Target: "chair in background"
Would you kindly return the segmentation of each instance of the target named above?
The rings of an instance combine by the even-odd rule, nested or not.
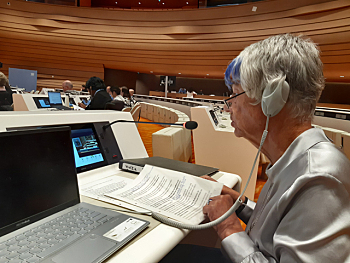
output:
[[[124,102],[122,101],[117,100],[113,100],[113,101],[106,103],[105,108],[107,110],[113,110],[122,111],[125,106]]]
[[[141,105],[136,105],[138,106],[134,106],[131,112],[132,118],[133,116],[134,121],[139,121],[141,113]]]
[[[131,112],[132,108],[130,107],[126,107],[121,110],[124,112]]]

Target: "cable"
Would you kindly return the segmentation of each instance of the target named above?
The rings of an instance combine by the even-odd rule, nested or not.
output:
[[[242,192],[237,199],[233,205],[227,212],[217,219],[211,222],[199,225],[193,225],[181,223],[168,218],[156,213],[152,213],[152,217],[161,222],[168,225],[178,228],[192,230],[200,230],[210,228],[219,224],[225,220],[235,212],[240,205],[242,201],[241,202],[241,197],[242,197],[247,188],[253,173],[254,169],[255,166],[263,145],[268,133],[269,116],[267,116],[267,118],[264,132],[263,132],[259,147],[249,176],[246,184]]]

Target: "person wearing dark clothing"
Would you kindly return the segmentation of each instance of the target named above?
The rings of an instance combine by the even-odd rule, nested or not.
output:
[[[13,110],[12,105],[13,104],[12,93],[13,93],[9,84],[9,82],[6,76],[1,72],[0,73],[0,111],[11,111]]]
[[[85,106],[84,104],[80,103],[79,102],[79,106],[84,108],[87,110],[101,110],[105,109],[105,105],[112,100],[111,96],[107,93],[105,84],[104,83],[100,78],[96,77],[91,77],[86,83],[86,85],[85,85],[89,92],[92,98],[89,104]]]
[[[109,94],[104,90],[98,90],[100,91],[96,92],[92,99],[90,103],[86,108],[86,110],[101,110],[105,109],[105,105],[112,100]]]

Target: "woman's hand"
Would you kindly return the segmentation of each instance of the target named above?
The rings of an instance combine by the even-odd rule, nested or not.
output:
[[[240,194],[236,191],[224,185],[222,190],[221,195],[230,195],[234,202],[236,201]],[[201,178],[216,182],[217,182],[216,180],[207,175],[203,176]],[[242,195],[241,200],[245,200],[245,196],[243,196]]]
[[[203,213],[208,217],[210,221],[213,221],[220,217],[230,209],[233,205],[233,200],[231,196],[227,194],[223,195],[217,196],[211,198],[209,203],[203,207]],[[240,223],[240,222],[235,213],[234,213],[221,223],[215,226],[214,227],[220,239],[222,240],[231,234],[244,231]]]

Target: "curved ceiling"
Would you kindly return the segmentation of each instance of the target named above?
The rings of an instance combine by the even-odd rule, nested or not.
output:
[[[115,8],[136,9],[163,9],[194,8],[198,8],[198,0],[91,0],[91,7],[102,7]]]
[[[0,11],[1,37],[0,56],[6,73],[8,67],[18,67],[38,70],[38,77],[42,83],[49,83],[56,79],[68,79],[84,81],[92,75],[103,76],[104,68],[108,68],[160,75],[173,75],[186,77],[213,78],[222,78],[227,65],[245,46],[272,35],[284,33],[304,34],[312,38],[320,47],[324,64],[324,74],[328,82],[350,82],[350,1],[346,0],[327,1],[323,0],[272,0],[225,7],[198,9],[172,10],[117,10],[49,5],[37,3],[9,0],[0,0]]]

